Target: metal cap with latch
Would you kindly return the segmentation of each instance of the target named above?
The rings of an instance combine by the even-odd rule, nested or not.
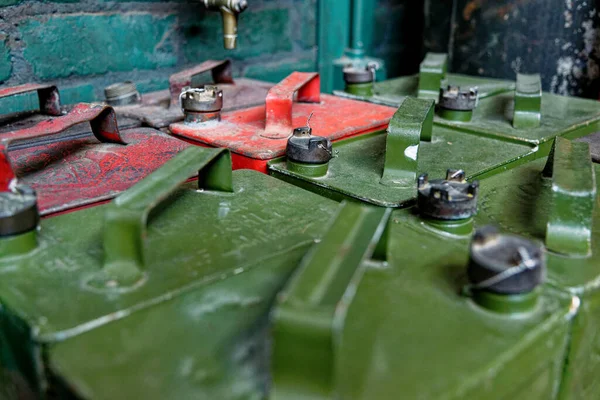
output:
[[[106,103],[112,106],[121,106],[132,105],[141,103],[141,96],[134,82],[126,81],[108,85],[104,90],[106,101]]]
[[[207,85],[202,88],[184,88],[181,93],[180,98],[181,107],[185,115],[184,123],[199,123],[214,120],[220,120],[221,115],[221,111],[223,107],[223,91],[216,86],[211,85]]]
[[[28,186],[20,185],[10,191],[0,192],[0,238],[23,234],[36,229],[39,223],[40,217],[37,205],[37,197],[35,191]]]
[[[427,174],[422,174],[418,179],[418,187],[417,202],[419,211],[423,216],[439,220],[460,220],[469,218],[473,216],[477,213],[477,198],[479,186],[478,181],[466,182],[464,171],[460,170],[448,169],[445,179],[429,180]]]
[[[370,65],[362,68],[350,65],[343,69],[343,73],[344,81],[349,84],[372,83],[375,79],[375,68]]]
[[[475,234],[470,249],[470,258],[467,273],[470,283],[470,290],[484,291],[502,295],[513,295],[530,293],[543,282],[545,274],[545,259],[542,245],[535,242],[516,235],[500,234],[496,228],[490,226],[479,229]]]
[[[442,118],[457,121],[468,122],[471,120],[473,112],[477,105],[478,97],[478,87],[472,87],[468,89],[462,89],[457,86],[449,86],[446,88],[440,88],[438,101],[439,113]]]
[[[307,126],[295,128],[287,143],[286,152],[288,167],[301,173],[308,174],[311,176],[322,176],[327,173],[328,163],[333,156],[332,143],[330,139],[323,137],[312,135],[312,129],[309,124],[312,113],[307,122]]]

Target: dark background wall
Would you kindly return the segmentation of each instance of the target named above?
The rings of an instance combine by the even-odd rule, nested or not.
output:
[[[95,100],[103,97],[103,87],[117,81],[134,80],[142,92],[166,88],[171,73],[207,59],[233,58],[237,75],[277,82],[294,70],[318,70],[318,0],[249,0],[250,7],[240,17],[238,50],[226,51],[222,46],[220,14],[207,11],[197,0],[142,0],[134,1],[82,0],[0,0],[0,86],[43,81],[59,84],[64,103]],[[596,0],[377,0],[373,15],[370,55],[385,59],[389,77],[415,73],[425,51],[450,52],[451,71],[512,79],[516,71],[542,73],[544,89],[563,94],[597,97],[600,86],[600,44],[598,40],[599,14]]]
[[[428,0],[429,7],[426,46],[437,51],[448,51],[451,59],[451,68],[453,72],[501,78],[514,78],[516,72],[541,73],[543,89],[559,94],[597,98],[600,90],[600,0]]]

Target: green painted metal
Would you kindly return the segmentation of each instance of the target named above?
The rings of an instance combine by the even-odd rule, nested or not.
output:
[[[427,53],[421,65],[419,74],[375,82],[371,92],[358,92],[352,89],[343,91],[335,90],[334,94],[343,97],[385,105],[397,107],[402,103],[405,97],[409,96],[437,100],[439,96],[439,89],[444,85],[449,85],[463,87],[477,86],[480,99],[515,90],[515,83],[510,81],[476,77],[457,74],[447,74],[447,55],[440,53]],[[420,79],[421,75],[425,79]]]
[[[407,96],[418,97],[419,75],[412,75],[403,77],[380,81],[374,83],[373,92],[372,96],[366,96],[345,91],[335,90],[333,93],[338,96],[390,106],[398,107]],[[514,91],[515,87],[515,83],[510,81],[487,78],[475,77],[449,73],[444,81],[445,84],[462,87],[477,86],[479,90],[479,98],[482,99],[494,96],[501,93]],[[438,96],[430,97],[436,100]]]
[[[273,399],[395,399],[399,397],[429,399],[504,399],[509,398],[554,399],[559,391],[572,320],[576,314],[578,297],[545,286],[535,295],[512,298],[512,313],[506,299],[495,299],[504,303],[504,308],[496,313],[478,305],[474,299],[462,293],[461,288],[465,285],[470,237],[449,235],[429,229],[412,209],[393,211],[387,229],[387,248],[385,260],[367,259],[358,268],[359,274],[350,281],[333,312],[319,314],[319,308],[310,308],[294,302],[294,296],[286,297],[277,306],[275,314],[282,313],[287,317],[284,331],[275,334],[273,358],[275,365]],[[312,283],[318,287],[319,275],[328,276],[328,264],[320,265],[318,276],[311,274],[308,269],[299,271],[284,292],[294,292],[296,282]],[[316,346],[328,349],[312,355],[306,354]],[[310,318],[298,311],[311,311]],[[296,360],[300,358],[311,361],[304,364]],[[306,365],[311,367],[294,369],[299,365]],[[295,312],[290,315],[285,313],[291,309]]]
[[[439,53],[428,53],[420,66],[419,80],[418,85],[418,97],[420,98],[437,100],[439,96],[439,91],[445,78],[447,71],[448,58],[447,54]]]
[[[544,172],[551,169],[552,185],[552,205],[549,213],[545,239],[546,247],[550,250],[561,254],[587,256],[591,254],[591,240],[594,209],[596,201],[596,179],[590,153],[589,144],[584,142],[572,142],[559,136],[555,141],[553,150],[549,156],[547,165]]]
[[[346,203],[325,235],[304,258],[296,273],[279,296],[273,319],[273,337],[274,345],[272,363],[274,384],[270,399],[335,398],[334,361],[337,356],[334,343],[338,327],[335,315],[351,302],[351,296],[346,295],[347,285],[359,280],[364,270],[363,262],[371,258],[384,233],[391,210]]]
[[[398,109],[390,121],[387,132],[384,168],[380,183],[385,185],[413,188],[416,179],[419,149],[421,141],[430,142],[432,137],[434,106],[434,101],[423,100],[412,98],[407,98]]]
[[[473,219],[471,218],[464,219],[458,220],[438,220],[430,218],[423,217],[424,223],[429,226],[434,230],[441,232],[445,232],[452,235],[459,236],[470,236],[473,232]]]
[[[373,91],[374,85],[372,81],[368,83],[360,83],[352,84],[346,83],[345,88],[345,92],[355,95],[360,96],[369,97],[373,95]]]
[[[553,240],[546,242],[548,246],[560,246],[561,250],[568,247],[568,254],[560,254],[548,247],[547,255],[548,285],[569,294],[579,296],[580,304],[574,304],[579,310],[570,331],[571,341],[560,391],[559,399],[572,399],[595,398],[600,392],[600,383],[597,378],[600,373],[600,323],[598,317],[600,310],[600,218],[597,196],[594,201],[593,219],[590,226],[587,216],[590,209],[590,183],[594,183],[597,194],[599,184],[590,173],[589,155],[577,146],[565,146],[566,141],[558,140],[554,156],[554,163],[550,163],[554,171],[552,182],[543,176],[545,160],[538,160],[480,181],[480,209],[475,221],[477,226],[495,224],[505,231],[543,241],[548,239],[549,229],[557,229],[552,224],[560,221],[568,232],[561,232],[566,242],[558,244]],[[585,240],[582,234],[587,230],[591,230],[591,252],[586,257],[579,254]],[[577,194],[579,189],[583,199],[570,198],[570,203],[565,203],[570,196]],[[600,173],[600,165],[593,164],[594,174]],[[554,190],[557,184],[560,188],[560,194]],[[556,232],[552,232],[550,236],[556,236]],[[561,221],[560,216],[566,217]]]
[[[571,139],[583,136],[600,130],[600,102],[578,98],[560,96],[547,93],[542,93],[541,120],[539,127],[530,127],[522,129],[515,129],[512,125],[509,117],[514,107],[515,101],[513,93],[502,93],[480,101],[473,113],[473,119],[468,123],[455,122],[448,120],[436,119],[436,122],[442,123],[446,126],[477,134],[539,145],[551,142],[556,136],[562,136]]]
[[[593,100],[555,95],[548,93],[542,93],[541,106],[541,119],[539,127],[514,128],[512,122],[515,106],[514,83],[483,78],[474,78],[458,75],[448,74],[448,82],[453,85],[460,86],[476,85],[479,89],[479,100],[477,108],[473,112],[472,119],[468,122],[443,118],[436,116],[433,123],[483,136],[498,137],[504,140],[523,142],[538,145],[549,142],[558,135],[571,139],[583,136],[600,130],[600,103]],[[398,106],[407,95],[416,96],[416,88],[418,84],[418,77],[406,77],[384,82],[376,82],[374,90],[375,94],[372,98],[368,98],[335,92],[336,95],[392,106]],[[392,95],[391,93],[400,90],[413,91],[408,93],[404,92],[400,95]],[[389,91],[382,91],[381,87],[387,87]],[[485,81],[491,85],[486,88]]]
[[[490,175],[529,161],[547,153],[548,149],[531,147],[530,145],[503,141],[453,130],[433,125],[431,141],[415,142],[421,125],[412,122],[416,114],[405,114],[400,111],[395,114],[390,124],[391,135],[384,132],[378,132],[335,142],[332,149],[337,152],[337,156],[330,160],[327,176],[315,178],[288,169],[285,158],[273,159],[268,166],[270,174],[301,187],[338,201],[343,200],[358,201],[386,207],[406,207],[416,196],[416,175],[427,172],[430,177],[444,177],[448,168],[462,169],[469,174],[469,179]],[[398,184],[380,183],[389,166],[398,166],[400,172],[411,176],[403,180],[398,180]],[[426,100],[411,99],[407,110],[421,106],[421,119],[429,104]],[[410,160],[405,163],[398,163],[405,156],[408,149],[409,155],[417,157],[416,164]],[[387,151],[397,156],[391,157],[387,156]],[[408,184],[411,178],[413,184]]]
[[[600,103],[592,100],[560,96],[548,93],[540,93],[539,76],[517,74],[517,83],[514,82],[452,74],[447,74],[447,79],[442,83],[461,87],[478,86],[478,104],[472,115],[445,111],[434,119],[435,124],[442,125],[478,135],[496,137],[506,140],[524,142],[536,145],[547,143],[557,136],[563,136],[571,139],[583,136],[600,130]],[[418,96],[421,79],[418,74],[375,83],[372,96],[365,96],[336,91],[335,95],[391,106],[399,106],[407,96]]]
[[[146,263],[144,252],[144,241],[148,216],[152,210],[179,188],[189,177],[197,174],[199,178],[198,183],[200,189],[227,192],[233,192],[230,153],[224,150],[217,152],[199,152],[189,148],[181,152],[180,156],[168,161],[164,166],[133,187],[106,207],[103,238],[104,260],[102,275],[98,284],[124,286],[133,285],[143,278],[143,270]]]
[[[264,361],[269,305],[312,243],[320,237],[338,207],[337,203],[299,189],[263,174],[247,170],[234,171],[231,177],[228,153],[218,149],[193,148],[111,203],[43,220],[37,234],[38,248],[20,257],[0,255],[0,362],[11,382],[27,382],[27,388],[41,397],[49,389],[88,399],[170,398],[264,398],[269,371]],[[106,262],[124,261],[128,263],[142,263],[143,278],[131,286],[119,284],[95,285],[95,279],[105,270]],[[189,183],[172,190],[184,177],[200,170],[200,183]],[[132,253],[128,243],[122,249],[114,240],[119,236],[138,247]],[[108,232],[115,232],[115,238],[107,239]],[[122,234],[129,229],[133,236]]]
[[[305,176],[317,177],[321,177],[327,174],[328,167],[328,163],[322,164],[314,164],[300,163],[292,161],[288,159],[287,162],[287,166],[290,170]]]
[[[439,117],[443,119],[452,121],[461,122],[470,122],[473,115],[473,111],[466,111],[452,110],[440,108],[438,112]]]
[[[474,301],[480,306],[494,312],[505,314],[515,314],[531,312],[537,306],[539,299],[539,291],[537,289],[529,293],[510,295],[509,296],[483,291],[474,291],[471,295]]]
[[[540,127],[541,115],[541,105],[542,95],[541,76],[538,74],[522,74],[518,73],[517,75],[515,95],[513,121],[513,127],[518,129],[535,128]]]
[[[37,239],[35,230],[18,235],[4,238],[0,239],[0,254],[3,256],[16,256],[28,253],[37,247]]]

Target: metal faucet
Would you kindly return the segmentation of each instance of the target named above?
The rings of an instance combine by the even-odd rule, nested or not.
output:
[[[207,9],[212,10],[219,10],[221,13],[223,21],[223,31],[224,47],[227,49],[235,49],[237,40],[237,22],[238,14],[244,11],[248,5],[246,0],[201,0]]]

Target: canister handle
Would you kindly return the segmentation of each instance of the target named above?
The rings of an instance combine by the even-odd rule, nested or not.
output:
[[[11,183],[15,181],[16,176],[9,159],[8,150],[9,144],[14,141],[45,137],[58,134],[75,125],[86,122],[90,123],[93,134],[100,142],[125,144],[119,132],[115,113],[112,107],[103,105],[94,106],[90,104],[80,103],[75,106],[67,115],[46,120],[28,128],[2,133],[0,140],[0,191],[4,191],[9,190]]]
[[[183,88],[191,86],[193,78],[198,75],[206,72],[211,71],[212,75],[213,83],[218,84],[233,84],[234,82],[232,75],[232,65],[230,59],[224,60],[208,60],[192,68],[184,70],[172,75],[169,80],[170,88],[170,107],[179,107],[179,97]]]
[[[400,106],[391,119],[387,130],[386,147],[384,169],[380,183],[391,186],[408,187],[416,187],[416,178],[418,166],[418,157],[421,141],[432,141],[433,121],[435,104],[433,100],[427,100],[407,97]]]
[[[443,53],[427,53],[425,58],[420,65],[419,81],[418,88],[418,98],[427,99],[432,99],[437,100],[442,83],[446,77],[448,60],[447,54]]]
[[[541,76],[538,74],[517,74],[516,86],[514,102],[513,127],[519,129],[529,129],[539,127],[541,122],[541,111],[542,93]]]
[[[592,254],[592,232],[597,192],[596,187],[596,177],[588,143],[571,141],[565,138],[557,137],[554,142],[542,175],[546,179],[551,180],[552,205],[549,211],[546,229],[545,243],[547,248],[554,252],[574,256],[585,257]]]
[[[320,77],[318,73],[293,72],[289,76],[269,90],[266,99],[265,131],[261,136],[272,139],[286,139],[293,133],[292,118],[292,109],[294,100],[294,96],[297,92],[296,102],[320,103]]]
[[[312,382],[313,378],[323,380],[323,376],[334,377],[333,371],[323,370],[324,366],[333,366],[339,334],[348,310],[363,274],[369,268],[364,264],[371,260],[386,260],[387,250],[387,227],[392,210],[383,208],[343,202],[335,219],[320,241],[314,245],[302,260],[295,273],[278,296],[272,313],[273,337],[272,368],[274,372],[274,387],[285,392],[290,389],[297,393],[302,393],[303,386],[296,381],[284,378],[296,375],[299,371],[310,374],[304,382]],[[288,387],[291,381],[294,388]],[[291,358],[295,363],[288,363]],[[306,348],[312,349],[307,353]]]
[[[105,285],[129,286],[138,282],[142,278],[145,261],[144,256],[144,237],[146,236],[147,220],[151,210],[177,190],[180,185],[193,175],[198,174],[198,185],[199,189],[233,192],[231,156],[229,150],[197,147],[189,147],[167,162],[160,168],[114,199],[107,207],[104,217],[103,245],[104,249],[104,264],[101,281]]]
[[[10,87],[0,89],[0,98],[10,97],[11,96],[36,91],[38,96],[40,111],[44,114],[55,116],[61,115],[60,97],[57,87],[53,85],[39,84],[26,84],[18,86]]]

